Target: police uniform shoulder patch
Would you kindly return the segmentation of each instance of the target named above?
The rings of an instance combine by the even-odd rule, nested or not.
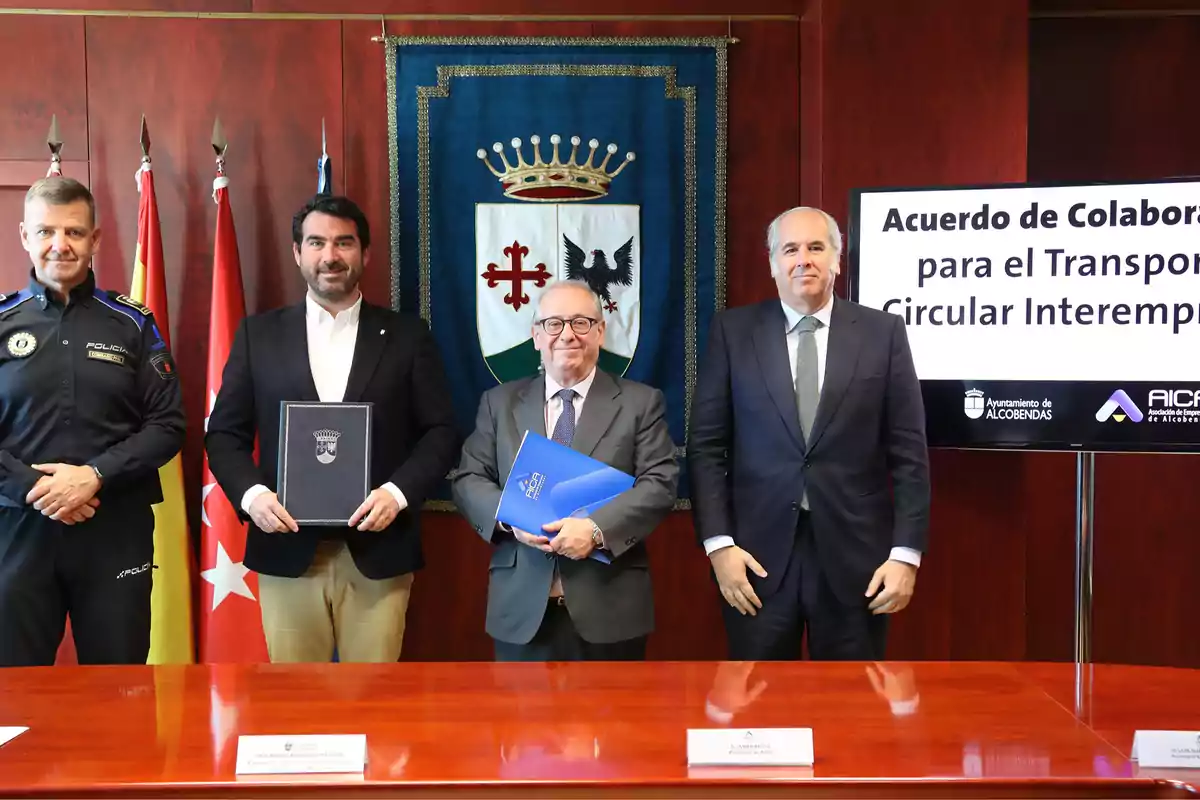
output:
[[[96,300],[113,311],[124,316],[136,325],[139,330],[143,330],[146,323],[150,318],[151,314],[150,310],[140,303],[127,296],[115,292],[96,289],[93,295]]]
[[[176,371],[174,363],[169,352],[163,351],[155,354],[150,357],[150,363],[162,380],[167,381],[172,381],[176,379]]]
[[[17,307],[23,302],[31,298],[32,294],[27,290],[22,290],[9,294],[0,294],[0,312],[5,312]]]
[[[137,311],[145,316],[149,316],[152,312],[148,307],[126,295],[122,294],[111,294],[113,300]]]

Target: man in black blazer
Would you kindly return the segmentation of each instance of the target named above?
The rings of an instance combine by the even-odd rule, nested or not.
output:
[[[901,318],[833,297],[842,241],[836,222],[823,211],[800,207],[781,214],[768,228],[768,251],[779,298],[722,312],[714,319],[693,402],[688,451],[695,525],[721,591],[731,660],[789,659],[799,656],[802,634],[814,659],[880,659],[884,656],[887,617],[908,605],[927,538],[930,490],[922,397]]]
[[[365,302],[358,287],[370,254],[370,228],[360,209],[347,198],[317,196],[293,217],[293,255],[309,287],[305,302],[246,318],[237,331],[207,428],[206,447],[212,472],[227,495],[251,521],[244,564],[259,574],[260,602],[271,661],[328,661],[336,648],[341,661],[395,662],[400,654],[412,574],[423,565],[418,523],[419,507],[452,467],[459,443],[438,348],[424,322]],[[371,492],[344,528],[300,527],[276,497],[280,401],[372,402]],[[255,437],[261,450],[257,465],[254,457]]]

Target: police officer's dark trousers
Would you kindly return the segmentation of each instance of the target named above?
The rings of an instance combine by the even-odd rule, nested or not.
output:
[[[71,526],[50,520],[31,507],[0,506],[0,666],[53,665],[69,613],[77,656],[80,664],[146,663],[150,634],[154,518],[150,505],[119,500],[101,503],[92,519]]]

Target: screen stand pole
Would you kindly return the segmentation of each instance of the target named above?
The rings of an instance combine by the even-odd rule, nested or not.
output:
[[[1078,452],[1076,462],[1076,530],[1075,613],[1076,714],[1082,719],[1086,718],[1087,705],[1090,698],[1090,684],[1092,653],[1092,604],[1094,481],[1095,452]]]

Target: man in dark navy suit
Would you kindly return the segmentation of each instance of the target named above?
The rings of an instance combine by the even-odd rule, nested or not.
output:
[[[688,451],[695,524],[721,590],[730,658],[740,661],[798,658],[804,634],[813,659],[883,659],[887,615],[902,610],[910,600],[927,538],[930,491],[922,396],[901,318],[834,297],[842,239],[835,220],[823,211],[798,207],[778,216],[768,228],[768,251],[779,298],[722,312],[714,319],[693,402]]]

